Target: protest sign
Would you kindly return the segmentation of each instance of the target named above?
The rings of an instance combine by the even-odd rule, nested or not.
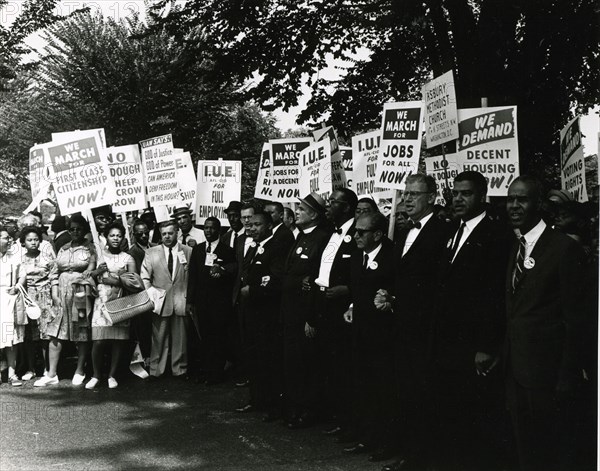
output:
[[[570,121],[560,132],[561,177],[562,189],[566,190],[571,193],[575,201],[584,202],[588,201],[585,173],[585,166],[581,132],[580,127],[580,119],[579,116]]]
[[[431,148],[453,140],[457,139],[459,134],[458,128],[457,105],[453,75],[453,71],[449,71],[425,84],[422,89],[422,93],[424,105],[426,141],[427,148]]]
[[[353,189],[353,181],[354,177],[353,172],[353,165],[352,148],[345,146],[340,146],[340,149],[344,171],[346,176],[346,187],[352,189]]]
[[[331,168],[331,155],[330,142],[327,138],[313,144],[301,151],[300,156],[300,167],[302,170],[300,177],[299,184],[300,194],[305,195],[314,192],[320,195],[323,199],[327,200],[333,190]]]
[[[67,136],[59,136],[60,142],[53,141],[42,146],[45,154],[51,164],[51,180],[56,193],[57,201],[62,215],[67,215],[104,205],[114,203],[116,194],[114,183],[110,175],[104,150],[96,130],[72,132]]]
[[[147,192],[148,201],[152,206],[169,205],[175,205],[179,199],[179,191],[175,161],[173,157],[174,152],[173,148],[172,135],[170,134],[139,141],[142,151],[142,161]]]
[[[272,200],[282,202],[296,202],[300,196],[299,187],[299,179],[300,175],[299,158],[300,152],[307,147],[312,144],[313,140],[309,137],[304,138],[298,138],[269,140],[271,160],[271,172]]]
[[[506,196],[510,184],[519,174],[519,165],[517,123],[517,110],[516,106],[503,107],[462,109],[458,110],[459,124],[459,138],[457,142],[457,161],[459,171],[477,171],[484,175],[488,182],[488,196]]]
[[[81,130],[71,131],[51,133],[52,141],[57,142],[65,142],[72,139],[74,140],[77,139],[77,134]],[[96,132],[99,138],[102,148],[106,149],[107,147],[105,132],[103,128],[93,129],[85,130],[85,132]]]
[[[179,196],[177,202],[172,205],[168,205],[170,213],[177,207],[187,206],[192,212],[195,212],[196,206],[197,181],[195,172],[190,153],[188,152],[173,153],[173,158],[175,162],[176,175],[177,179]]]
[[[437,156],[425,158],[426,173],[432,176],[436,180],[437,188],[437,192],[435,204],[445,206],[446,202],[443,197],[443,193],[446,188],[453,189],[453,182],[454,178],[458,173],[457,155],[455,153],[451,153],[444,156]]]
[[[378,198],[391,198],[393,195],[393,190],[375,187],[375,180],[381,135],[379,130],[358,135],[352,137],[352,152],[353,162],[354,190],[359,198],[361,197],[368,196],[377,201]]]
[[[329,140],[331,152],[331,175],[333,190],[346,187],[347,185],[346,177],[343,165],[341,150],[335,129],[331,125],[313,132],[313,136],[315,141]]]
[[[255,198],[271,201],[273,193],[271,186],[270,170],[271,172],[270,146],[268,143],[264,143],[262,148],[254,195]]]
[[[115,147],[109,147],[106,152],[109,170],[116,189],[116,196],[113,206],[113,210],[118,213],[143,209],[146,205],[145,189],[140,155],[138,145],[130,145]]]
[[[229,225],[225,209],[230,201],[240,201],[241,197],[242,165],[241,161],[230,161],[218,160],[216,161],[199,161],[197,169],[196,216],[196,224],[203,224],[207,217],[217,217],[223,225]]]
[[[405,186],[405,180],[408,175],[417,172],[421,145],[422,119],[422,102],[414,101],[413,102],[385,103],[383,111],[381,133],[381,138],[376,171],[376,185],[380,187],[403,190]]]
[[[50,163],[45,155],[42,145],[36,145],[30,148],[29,157],[29,176],[32,198],[33,200],[38,202],[35,206],[43,199],[48,197],[50,190],[50,181],[49,179]]]

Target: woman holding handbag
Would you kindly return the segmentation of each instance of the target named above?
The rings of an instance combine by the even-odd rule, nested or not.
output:
[[[15,306],[18,291],[17,286],[17,272],[19,264],[18,258],[11,249],[11,238],[6,228],[0,226],[0,325],[1,329],[0,338],[0,350],[4,350],[6,355],[8,366],[8,381],[13,386],[21,386],[22,384],[15,372],[16,362],[16,352],[14,346],[21,342],[16,333],[16,313]]]
[[[27,295],[40,309],[40,316],[37,320],[29,319],[27,324],[24,342],[25,346],[23,350],[28,367],[27,371],[21,378],[26,381],[35,377],[35,343],[42,340],[45,344],[42,349],[45,362],[45,370],[47,370],[48,354],[48,342],[50,338],[47,334],[48,325],[56,315],[56,308],[53,303],[51,293],[51,284],[58,279],[56,267],[56,259],[53,251],[42,252],[39,247],[42,240],[42,232],[40,228],[33,226],[29,226],[21,229],[20,241],[25,250],[21,258],[20,273],[26,277]]]
[[[71,241],[63,246],[59,251],[56,258],[57,273],[58,278],[51,283],[52,299],[56,308],[56,317],[48,324],[46,333],[50,337],[49,348],[49,365],[48,372],[34,383],[34,387],[42,387],[59,383],[57,368],[63,342],[68,341],[77,342],[78,361],[72,384],[77,386],[82,384],[85,378],[84,369],[90,348],[89,339],[89,323],[86,309],[76,307],[89,303],[90,296],[88,292],[76,290],[80,286],[89,286],[93,284],[90,277],[96,266],[96,251],[93,244],[86,240],[84,236],[90,230],[87,221],[80,214],[76,214],[71,217],[68,226],[68,230],[71,236]]]
[[[135,261],[132,256],[122,251],[122,242],[125,235],[125,228],[120,222],[113,222],[105,228],[105,235],[107,242],[106,248],[99,254],[99,265],[95,271],[95,275],[98,283],[98,297],[95,302],[92,318],[92,338],[93,342],[92,351],[93,376],[86,385],[86,389],[92,389],[96,387],[101,377],[103,362],[103,355],[106,344],[111,344],[111,362],[108,380],[108,388],[115,388],[119,385],[115,378],[118,365],[129,339],[129,322],[124,322],[113,325],[106,309],[107,302],[123,296],[123,288],[120,277],[125,272],[135,272]]]

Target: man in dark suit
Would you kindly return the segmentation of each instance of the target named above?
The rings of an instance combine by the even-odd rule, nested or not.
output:
[[[584,254],[578,244],[567,236],[548,227],[541,218],[543,194],[541,184],[531,177],[521,176],[514,180],[508,191],[507,208],[509,220],[516,233],[506,273],[506,301],[507,323],[505,348],[507,377],[507,400],[512,420],[521,470],[573,470],[572,461],[574,457],[567,446],[569,425],[566,415],[575,391],[582,378],[582,364],[583,333],[586,327],[584,264]]]
[[[291,230],[286,227],[283,222],[284,208],[282,204],[278,202],[271,202],[265,205],[264,212],[270,214],[273,222],[273,236],[276,242],[281,245],[283,250],[287,253],[295,242],[295,238]]]
[[[342,318],[350,302],[349,288],[350,282],[350,267],[351,255],[356,249],[356,243],[354,239],[354,216],[358,198],[352,190],[345,188],[333,191],[329,199],[326,216],[335,228],[320,259],[319,272],[312,289],[313,305],[307,322],[316,329],[316,336],[319,349],[321,413],[325,418],[331,417],[334,421],[334,427],[328,430],[333,430],[340,426],[348,426],[350,421],[351,355],[351,328]]]
[[[438,435],[441,446],[435,453],[440,465],[458,469],[472,470],[502,468],[506,463],[506,454],[500,453],[503,436],[499,432],[506,431],[506,419],[503,413],[503,386],[501,369],[497,368],[504,332],[504,279],[508,255],[508,233],[505,226],[494,220],[486,212],[487,181],[481,173],[466,170],[455,177],[453,191],[453,206],[458,219],[453,227],[440,263],[439,283],[432,294],[436,299],[434,322],[433,348],[434,386]]]
[[[147,250],[156,245],[149,241],[150,233],[147,224],[138,219],[132,226],[133,243],[128,253],[134,258],[137,273],[141,273],[141,267]],[[132,339],[138,340],[142,356],[146,359],[150,358],[152,327],[152,312],[147,312],[135,317],[131,321],[131,327]]]
[[[235,250],[235,242],[238,236],[244,233],[244,227],[241,218],[241,214],[242,204],[237,201],[231,201],[225,211],[230,227],[224,235],[221,238],[223,242],[231,248]]]
[[[379,290],[392,291],[394,276],[393,246],[390,240],[386,237],[388,222],[384,215],[376,211],[359,216],[356,222],[354,237],[358,249],[352,253],[350,295],[351,305],[343,318],[352,325],[352,356],[355,387],[352,393],[359,442],[347,448],[348,452],[374,451],[370,461],[375,460],[384,450],[379,447],[387,440],[387,435],[391,433],[389,411],[386,407],[393,399],[393,390],[389,383],[393,373],[393,314],[390,310],[386,312],[376,308],[373,301]]]
[[[269,213],[255,213],[251,220],[253,243],[248,254],[250,258],[248,269],[242,280],[243,285],[240,294],[244,301],[244,315],[246,332],[245,345],[246,361],[250,384],[250,403],[238,410],[245,412],[256,409],[267,412],[264,421],[270,421],[278,417],[280,410],[279,398],[281,391],[281,361],[283,350],[281,341],[280,322],[281,285],[286,255],[282,247],[275,239],[272,233],[273,224]]]
[[[449,236],[447,224],[434,216],[433,209],[436,192],[435,180],[431,176],[420,174],[412,174],[407,179],[404,194],[406,212],[409,218],[407,226],[399,232],[394,244],[395,276],[393,297],[386,293],[376,297],[378,307],[385,310],[393,309],[395,318],[395,372],[397,399],[390,409],[397,419],[400,430],[393,437],[403,454],[400,460],[383,468],[388,471],[409,469],[420,466],[428,459],[428,445],[430,440],[431,416],[430,354],[430,346],[434,301],[439,263]]]
[[[226,357],[225,347],[227,335],[226,328],[233,315],[230,297],[234,278],[237,268],[234,250],[219,239],[221,226],[218,218],[208,217],[204,224],[204,233],[206,241],[194,247],[191,255],[189,273],[187,296],[188,307],[197,318],[201,336],[200,345],[201,370],[206,374],[206,383],[210,385],[222,382]]]
[[[319,272],[320,259],[329,239],[330,233],[320,225],[324,222],[326,208],[324,200],[317,193],[312,193],[301,200],[296,212],[296,224],[302,231],[289,253],[286,262],[283,283],[281,308],[284,331],[284,364],[285,394],[289,428],[302,428],[314,424],[317,404],[317,363],[315,338],[315,330],[307,322],[311,307],[310,298],[311,287]]]

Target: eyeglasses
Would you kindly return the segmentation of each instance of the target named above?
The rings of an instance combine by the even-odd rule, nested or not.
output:
[[[430,194],[430,192],[428,191],[405,191],[403,194],[405,198],[405,199],[410,197],[412,199],[416,198],[421,195],[424,194]]]
[[[360,229],[356,228],[355,230],[356,234],[360,237],[363,237],[365,233],[369,232],[373,232],[376,230],[374,229]]]

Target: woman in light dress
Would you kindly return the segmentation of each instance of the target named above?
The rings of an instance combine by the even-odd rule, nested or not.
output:
[[[53,384],[58,384],[57,368],[63,343],[69,341],[77,343],[78,361],[75,373],[72,380],[73,385],[82,385],[85,378],[84,368],[90,349],[90,336],[89,321],[86,313],[82,312],[73,319],[74,282],[87,283],[96,265],[96,251],[92,243],[86,240],[84,236],[89,232],[89,223],[80,215],[76,214],[72,216],[68,226],[68,230],[72,240],[61,248],[56,257],[58,279],[51,284],[53,304],[58,307],[56,316],[48,325],[46,334],[50,337],[49,352],[49,365],[48,372],[34,383],[37,388]]]
[[[108,380],[108,388],[115,388],[119,385],[115,378],[118,365],[127,346],[127,340],[129,340],[129,322],[113,325],[105,307],[106,302],[123,296],[122,284],[119,276],[126,272],[135,272],[135,261],[132,256],[121,250],[122,244],[125,234],[125,227],[120,222],[114,222],[105,227],[106,247],[98,255],[99,265],[95,271],[95,275],[98,282],[98,297],[95,302],[92,318],[92,335],[93,345],[92,350],[93,376],[86,385],[86,389],[92,389],[97,386],[102,375],[103,357],[106,345],[111,344],[111,362]]]
[[[6,228],[0,226],[0,325],[1,329],[0,336],[0,349],[4,350],[6,355],[8,366],[8,381],[13,386],[21,386],[22,384],[15,372],[16,362],[16,355],[15,346],[21,341],[16,334],[15,304],[17,297],[17,290],[16,286],[19,281],[24,281],[17,279],[19,263],[20,261],[18,255],[11,250],[12,240]]]

